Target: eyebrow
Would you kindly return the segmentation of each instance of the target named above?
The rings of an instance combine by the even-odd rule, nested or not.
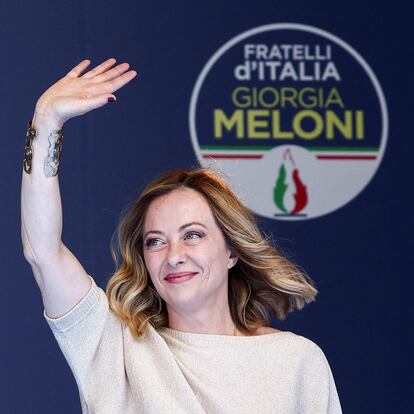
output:
[[[190,223],[185,224],[181,226],[180,226],[179,230],[180,232],[189,227],[193,225],[198,225],[204,227],[207,231],[208,229],[204,224],[197,222],[192,222]],[[159,234],[165,234],[161,231],[157,230],[150,230],[145,233],[143,237],[144,239],[148,234],[152,233]]]

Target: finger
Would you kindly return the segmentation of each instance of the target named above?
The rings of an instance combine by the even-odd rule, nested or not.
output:
[[[103,73],[98,76],[96,76],[94,80],[97,82],[105,82],[113,79],[121,75],[128,70],[130,65],[127,63],[123,63]]]
[[[102,90],[103,90],[107,93],[112,93],[116,91],[132,80],[137,74],[136,70],[132,70],[125,73],[118,77],[106,82],[102,84]]]
[[[81,62],[67,73],[67,76],[75,78],[81,75],[82,72],[90,65],[91,61],[88,59],[86,59]]]
[[[96,76],[106,71],[110,68],[116,63],[116,59],[114,58],[110,58],[99,65],[92,70],[86,73],[83,77],[84,78],[88,79]]]
[[[93,96],[95,97],[90,97],[82,101],[79,109],[80,109],[81,113],[86,113],[90,111],[103,106],[110,102],[110,99],[116,101],[116,99],[115,95],[109,93],[104,93],[104,94]]]

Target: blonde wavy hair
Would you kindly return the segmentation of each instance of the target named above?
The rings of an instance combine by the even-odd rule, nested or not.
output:
[[[116,266],[116,270],[107,283],[106,292],[110,307],[114,312],[129,328],[133,337],[137,339],[146,332],[149,322],[155,329],[168,326],[168,315],[165,302],[158,294],[147,271],[143,256],[143,229],[145,216],[149,206],[153,200],[183,187],[193,189],[204,196],[229,246],[233,248],[239,258],[236,264],[229,270],[228,287],[228,297],[232,319],[238,329],[246,334],[253,334],[257,329],[270,323],[272,315],[279,319],[285,319],[288,313],[296,309],[302,309],[305,304],[314,301],[317,291],[313,283],[305,273],[281,254],[259,230],[254,216],[220,175],[212,170],[198,167],[190,169],[179,169],[168,172],[151,182],[137,199],[125,210],[112,240],[112,253]]]

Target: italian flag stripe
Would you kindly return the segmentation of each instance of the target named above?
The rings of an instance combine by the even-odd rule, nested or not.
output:
[[[203,158],[208,159],[261,159],[265,153],[276,147],[266,146],[200,146]],[[308,150],[315,154],[318,160],[361,160],[368,161],[377,159],[378,147],[309,147]]]

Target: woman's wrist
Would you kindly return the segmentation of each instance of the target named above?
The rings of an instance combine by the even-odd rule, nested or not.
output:
[[[36,131],[48,134],[52,131],[60,130],[63,126],[64,122],[51,113],[45,108],[36,106],[34,114],[32,120],[32,127],[36,129]]]
[[[58,172],[62,147],[63,133],[63,122],[59,120],[42,110],[36,107],[32,120],[29,123],[26,135],[26,139],[23,165],[25,173],[30,174],[32,169],[32,160],[34,152],[45,157],[44,164],[44,174],[48,177],[54,177]]]

